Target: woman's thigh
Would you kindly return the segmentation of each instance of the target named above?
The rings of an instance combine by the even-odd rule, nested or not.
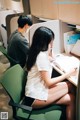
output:
[[[56,102],[56,101],[60,99],[68,93],[68,83],[64,82],[60,82],[62,83],[59,83],[55,85],[51,88],[48,90],[48,97],[47,101],[37,100],[35,100],[32,106],[35,108],[35,107],[38,108],[43,107]]]
[[[67,83],[69,82],[61,82],[57,84],[50,88],[48,92],[48,100],[46,101],[50,102],[54,102],[62,97],[66,94],[68,94],[69,90],[69,86],[71,86]]]

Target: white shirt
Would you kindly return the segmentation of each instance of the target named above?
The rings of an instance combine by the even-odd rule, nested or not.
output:
[[[52,66],[51,65],[48,57],[48,53],[46,52],[40,52],[38,56],[37,57],[36,63],[35,64],[28,73],[27,81],[25,89],[25,95],[36,99],[43,100],[47,100],[48,96],[48,88],[45,83],[44,80],[41,79],[40,72],[38,71],[48,71],[51,78],[52,68]]]

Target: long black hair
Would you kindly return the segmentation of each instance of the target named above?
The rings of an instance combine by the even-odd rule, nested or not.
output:
[[[26,66],[27,64],[27,70],[29,71],[35,63],[36,61],[36,59],[38,55],[40,52],[41,51],[47,51],[48,50],[48,46],[52,39],[53,41],[54,37],[54,34],[52,30],[46,27],[41,26],[41,27],[38,28],[35,32],[32,39],[32,43],[30,48],[28,57],[27,62]]]

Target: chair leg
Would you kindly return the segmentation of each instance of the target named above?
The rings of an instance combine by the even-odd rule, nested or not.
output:
[[[13,114],[13,118],[16,120],[18,120],[18,118],[16,118],[16,108],[12,106]]]
[[[60,120],[66,120],[66,106],[63,106],[62,113]]]

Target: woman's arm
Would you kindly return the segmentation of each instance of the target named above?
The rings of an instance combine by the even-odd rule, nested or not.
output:
[[[52,85],[62,81],[69,77],[71,75],[76,74],[76,69],[75,68],[69,71],[70,72],[65,73],[62,75],[57,77],[51,78],[50,77],[48,72],[46,71],[40,71],[41,76],[42,80],[44,80],[48,87],[52,86]]]

